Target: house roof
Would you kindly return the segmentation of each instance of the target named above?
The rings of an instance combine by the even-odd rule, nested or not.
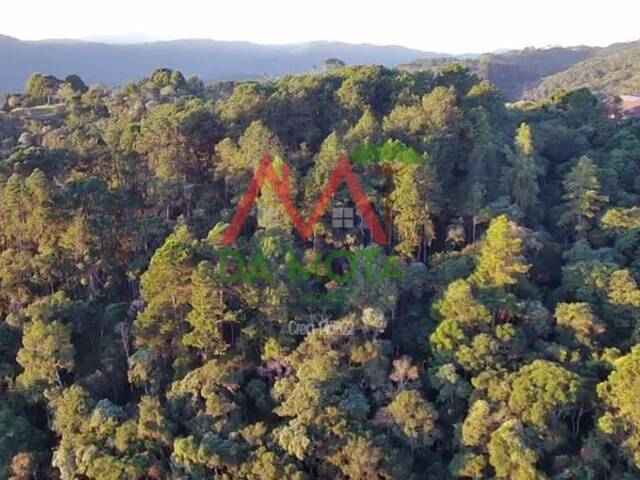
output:
[[[620,95],[620,99],[622,100],[622,104],[620,106],[620,112],[623,116],[628,117],[640,117],[640,96]]]

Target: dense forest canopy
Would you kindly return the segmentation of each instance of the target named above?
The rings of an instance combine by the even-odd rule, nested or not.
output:
[[[206,84],[165,68],[116,90],[87,85],[75,74],[63,79],[35,74],[0,115],[0,479],[350,479],[501,478],[509,479],[632,478],[640,477],[640,376],[640,208],[640,122],[610,122],[601,103],[586,89],[557,94],[526,108],[507,108],[501,92],[460,65],[416,73],[374,66],[346,67],[335,61],[327,74],[288,76],[273,81]],[[272,188],[266,183],[232,247],[219,244],[260,161],[267,152],[277,173],[287,175],[293,202],[306,218],[340,158],[363,146],[387,148],[376,162],[352,162],[360,185],[390,235],[389,245],[377,245],[359,217],[333,216],[355,206],[344,184],[335,194],[309,239],[300,238]],[[419,161],[403,161],[395,152],[414,151]],[[246,268],[228,265],[229,247]]]
[[[616,50],[608,55],[597,56],[583,62],[578,63],[567,69],[551,75],[534,88],[524,94],[527,98],[542,99],[560,89],[570,90],[579,87],[586,87],[603,96],[626,95],[638,95],[640,91],[640,43],[634,42],[627,47]]]
[[[475,57],[456,60],[483,79],[490,80],[501,92],[507,100],[514,101],[520,99],[526,91],[539,85],[544,78],[564,71],[578,63],[598,55],[604,54],[603,49],[595,47],[569,47],[535,48],[531,47],[520,50],[514,50],[501,53],[488,53]],[[438,69],[451,63],[451,58],[428,58],[414,61],[401,67],[410,71],[419,71],[427,69]]]
[[[586,87],[601,98],[613,97],[620,95],[640,95],[640,72],[637,61],[640,57],[640,41],[614,44],[607,47],[570,47],[528,48],[500,53],[491,53],[456,60],[481,78],[490,80],[510,102],[521,99],[541,101],[560,90],[569,91]],[[452,58],[425,58],[403,65],[402,68],[409,71],[438,70],[451,63]]]

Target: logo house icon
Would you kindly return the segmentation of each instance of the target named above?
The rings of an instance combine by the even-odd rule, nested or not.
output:
[[[314,227],[329,205],[332,196],[344,181],[353,198],[356,208],[370,229],[374,243],[385,245],[390,243],[369,200],[359,182],[347,157],[341,157],[335,168],[331,173],[327,184],[315,204],[307,221],[303,221],[291,198],[290,169],[286,164],[281,167],[281,178],[276,172],[268,155],[265,154],[239,204],[231,223],[222,236],[220,243],[224,245],[230,245],[234,243],[265,181],[268,181],[272,189],[303,240],[307,240],[311,236]]]

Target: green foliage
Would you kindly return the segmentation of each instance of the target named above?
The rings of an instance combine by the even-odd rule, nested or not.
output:
[[[489,461],[495,470],[497,478],[508,478],[516,480],[530,480],[543,478],[537,471],[535,466],[538,458],[537,452],[528,445],[524,434],[522,425],[515,420],[511,420],[506,422],[492,434],[488,445],[489,457]]]
[[[24,371],[18,376],[17,381],[20,386],[26,389],[32,389],[39,394],[46,388],[53,386],[62,387],[61,371],[73,372],[74,368],[74,349],[71,340],[71,329],[57,321],[47,324],[40,319],[26,325],[24,329],[23,340],[23,345],[17,356],[16,360]]]
[[[35,75],[20,103],[62,102],[47,108],[47,116],[8,114],[0,127],[0,412],[0,477],[80,479],[278,479],[333,478],[374,479],[461,478],[636,478],[640,469],[636,395],[640,328],[640,237],[636,206],[640,131],[635,123],[607,122],[598,99],[586,90],[558,94],[543,104],[506,107],[496,88],[458,64],[416,74],[380,67],[347,67],[334,62],[330,71],[255,82],[227,82],[209,86],[167,68],[119,89],[86,86],[77,75],[60,81]],[[353,226],[334,226],[333,207],[354,207],[349,191],[340,185],[309,240],[301,240],[270,184],[266,182],[231,248],[219,245],[264,154],[269,154],[278,175],[289,172],[291,199],[305,221],[342,155],[350,156],[355,175],[390,238],[390,245],[373,245],[369,223],[354,213]],[[589,53],[533,50],[468,61],[466,65],[504,85],[533,80]],[[547,55],[553,66],[531,62]]]
[[[570,346],[583,345],[589,348],[593,348],[597,342],[597,337],[605,332],[605,327],[593,312],[588,303],[559,303],[556,307],[555,314],[557,325],[560,334]]]
[[[567,175],[563,183],[565,191],[563,198],[566,202],[566,210],[559,220],[559,224],[566,227],[574,227],[576,232],[579,236],[585,234],[593,222],[601,207],[608,201],[608,197],[600,194],[600,184],[597,175],[597,169],[593,162],[587,157],[583,155]]]
[[[534,146],[530,126],[524,123],[519,128],[514,143],[514,150],[507,151],[507,155],[509,163],[505,173],[505,180],[507,184],[507,189],[514,203],[524,212],[531,213],[535,208],[538,203],[538,196],[539,192],[538,177],[544,173],[544,170],[540,164],[539,158],[534,155]]]
[[[637,469],[640,469],[640,457],[638,453],[640,438],[638,434],[640,422],[640,418],[636,404],[636,397],[640,387],[640,348],[635,346],[628,355],[620,358],[614,363],[614,369],[606,381],[599,384],[597,388],[598,396],[601,402],[601,415],[598,420],[598,426],[609,442],[622,450],[621,454],[626,461]]]
[[[226,310],[223,300],[222,286],[216,284],[215,275],[211,264],[207,262],[201,262],[193,272],[191,282],[191,309],[186,319],[193,329],[183,337],[183,342],[187,345],[200,349],[207,353],[222,353],[226,348],[222,335],[223,322],[235,322],[235,314]]]
[[[494,219],[487,230],[486,237],[481,246],[476,269],[471,279],[480,286],[493,287],[501,287],[516,284],[520,276],[524,274],[529,270],[529,266],[524,262],[523,254],[523,243],[518,232],[517,226],[503,215]]]
[[[517,373],[514,380],[511,394],[509,398],[509,406],[521,419],[542,429],[549,428],[551,422],[569,414],[577,405],[581,398],[583,390],[581,378],[577,374],[570,372],[551,362],[537,360],[532,363],[521,368]]]
[[[27,81],[25,86],[24,93],[28,97],[37,105],[45,103],[52,103],[51,101],[57,90],[61,82],[55,77],[51,75],[43,75],[35,72]]]
[[[139,314],[133,327],[137,338],[137,346],[158,350],[168,347],[173,342],[177,341],[176,334],[182,330],[182,325],[173,319],[171,312],[183,321],[189,302],[189,295],[191,284],[191,272],[195,258],[195,241],[189,232],[187,226],[182,225],[177,227],[175,232],[167,238],[163,246],[157,250],[150,262],[148,271],[141,278],[142,297],[148,304],[144,311]]]
[[[400,435],[414,448],[419,445],[430,446],[438,435],[438,431],[436,426],[437,414],[435,410],[428,402],[423,399],[418,391],[412,390],[404,390],[398,394],[388,406],[387,409],[395,427]]]
[[[634,207],[627,209],[609,209],[603,216],[601,220],[602,225],[607,229],[614,229],[618,230],[635,229],[640,228],[640,208],[636,207]]]

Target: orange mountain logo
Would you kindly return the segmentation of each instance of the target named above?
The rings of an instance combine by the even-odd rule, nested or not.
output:
[[[290,168],[286,165],[281,166],[281,177],[277,174],[269,157],[266,153],[239,204],[231,223],[222,236],[220,243],[224,245],[230,245],[234,243],[265,181],[267,180],[302,239],[307,240],[313,232],[314,227],[320,218],[324,214],[332,196],[338,189],[343,182],[347,185],[357,208],[370,230],[375,243],[385,245],[389,243],[389,239],[385,233],[369,200],[359,182],[349,160],[346,156],[341,157],[335,168],[331,173],[327,184],[314,206],[307,221],[303,222],[299,212],[293,203],[292,196]]]

